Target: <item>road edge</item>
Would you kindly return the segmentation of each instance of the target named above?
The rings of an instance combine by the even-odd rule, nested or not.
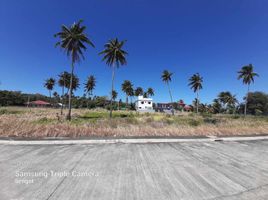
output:
[[[268,136],[254,136],[246,137],[248,136],[242,137],[223,137],[207,136],[207,138],[134,138],[100,139],[85,139],[81,140],[77,139],[61,140],[24,140],[4,139],[0,139],[0,145],[59,145],[90,144],[106,144],[121,143],[130,144],[137,143],[141,144],[150,143],[169,143],[190,142],[221,142],[242,141],[249,141],[264,140],[268,140]]]

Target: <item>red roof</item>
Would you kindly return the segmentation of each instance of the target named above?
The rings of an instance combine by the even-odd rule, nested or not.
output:
[[[29,102],[29,104],[40,105],[50,105],[50,103],[44,101],[38,100],[36,101]]]

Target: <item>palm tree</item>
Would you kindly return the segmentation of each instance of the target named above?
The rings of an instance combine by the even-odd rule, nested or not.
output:
[[[70,73],[69,73],[65,71],[63,72],[59,75],[58,85],[61,87],[62,87],[62,91],[61,104],[62,104],[61,107],[61,116],[63,113],[64,97],[65,95],[64,90],[66,87],[67,80],[71,78],[67,78],[70,77]]]
[[[192,77],[190,77],[188,86],[189,85],[194,91],[197,95],[196,100],[197,98],[197,103],[196,110],[198,114],[199,100],[199,92],[201,88],[202,90],[203,77],[200,76],[199,73],[194,74]]]
[[[219,113],[222,111],[222,104],[219,99],[219,98],[215,99],[214,98],[212,106],[213,110],[213,112],[214,114]]]
[[[85,45],[87,44],[93,47],[94,47],[94,45],[89,39],[85,33],[86,27],[86,26],[81,25],[82,21],[83,20],[79,20],[76,24],[76,21],[72,26],[68,27],[62,24],[61,31],[54,35],[55,37],[59,37],[60,41],[56,43],[56,46],[60,46],[60,48],[64,49],[67,55],[71,57],[71,73],[69,89],[69,96],[68,107],[69,109],[67,117],[68,120],[71,120],[71,99],[73,86],[72,88],[73,81],[74,69],[74,64],[78,62],[82,59],[80,58],[84,59],[83,50],[84,52],[87,48]]]
[[[134,92],[135,96],[138,96],[136,97],[141,96],[144,94],[142,87],[141,89],[141,87],[137,87]]]
[[[112,100],[115,100],[117,98],[118,94],[114,89],[112,92]]]
[[[248,85],[247,92],[247,96],[246,94],[245,101],[244,114],[246,117],[247,109],[247,104],[249,92],[251,82],[252,83],[254,83],[254,79],[255,75],[257,78],[259,75],[257,73],[253,72],[253,68],[254,68],[252,64],[248,64],[250,65],[243,66],[239,72],[238,70],[238,80],[242,78],[243,80],[243,84],[244,84]]]
[[[173,105],[173,100],[170,87],[169,85],[169,81],[170,83],[172,79],[171,78],[173,74],[174,73],[169,72],[168,70],[164,70],[162,73],[161,77],[163,82],[167,84],[169,92],[171,103]],[[173,107],[172,108],[172,114],[174,115]]]
[[[105,60],[107,65],[111,67],[112,67],[112,78],[111,95],[111,99],[110,104],[112,105],[112,94],[114,90],[115,69],[115,67],[119,68],[121,64],[122,65],[127,65],[126,56],[128,53],[124,50],[122,49],[126,41],[125,40],[121,41],[119,41],[116,37],[115,39],[109,40],[104,46],[105,49],[101,52],[98,54],[103,55],[103,61]],[[110,108],[110,119],[112,116],[112,107],[111,105]]]
[[[129,80],[125,80],[122,85],[122,90],[126,95],[126,107],[128,107],[128,97],[131,96],[132,96],[133,92],[133,85]]]
[[[84,88],[87,95],[88,95],[88,99],[89,99],[89,96],[93,94],[92,93],[95,88],[96,84],[96,80],[94,76],[92,75],[90,75],[87,79],[86,83],[84,84],[85,86]],[[87,109],[88,107],[88,101],[87,102]]]
[[[80,83],[80,81],[77,75],[73,74],[72,83],[72,91],[71,95],[73,95],[73,91],[75,91],[79,88],[80,84],[79,81]],[[70,73],[69,76],[67,78],[66,82],[67,94],[69,94],[70,89],[70,85],[71,75]]]
[[[55,83],[55,79],[51,78],[50,78],[46,80],[44,84],[44,86],[49,92],[49,96],[51,100],[51,91],[53,90]]]
[[[222,104],[226,111],[230,108],[234,108],[235,106],[238,102],[237,98],[236,100],[236,95],[232,95],[231,92],[227,91],[225,92],[221,92],[218,96],[219,102],[222,103]]]
[[[151,88],[148,88],[146,94],[147,92],[148,97],[150,97],[154,96],[154,92],[153,88],[149,87]]]

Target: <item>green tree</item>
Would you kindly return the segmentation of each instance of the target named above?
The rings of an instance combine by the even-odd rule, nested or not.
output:
[[[133,85],[129,80],[125,80],[122,85],[121,87],[123,92],[126,94],[126,107],[128,107],[128,97],[133,96]]]
[[[63,72],[59,75],[58,84],[62,89],[61,102],[62,106],[61,104],[61,115],[63,115],[63,107],[65,103],[64,104],[65,88],[67,88],[67,81],[70,80],[70,73],[69,73],[66,71],[65,71]]]
[[[89,100],[90,95],[92,95],[94,88],[95,90],[96,82],[96,78],[92,75],[90,75],[87,79],[86,83],[84,84],[85,86],[84,85],[85,92],[88,96],[88,100]],[[87,102],[87,109],[88,107],[88,101]]]
[[[238,70],[238,80],[241,79],[243,79],[243,84],[247,85],[248,86],[247,91],[246,98],[245,98],[244,115],[248,114],[247,113],[247,106],[248,96],[251,82],[252,83],[254,83],[254,77],[258,77],[259,75],[253,71],[253,67],[254,68],[252,64],[248,64],[250,65],[243,66],[239,72]]]
[[[136,97],[141,96],[145,93],[144,92],[142,88],[141,87],[137,87],[134,92],[134,93]]]
[[[190,76],[189,83],[188,85],[192,88],[190,89],[193,89],[197,96],[196,95],[197,103],[196,110],[198,114],[199,104],[199,91],[203,88],[202,84],[203,82],[203,78],[198,74],[200,73],[198,73],[194,74],[191,78]]]
[[[126,41],[119,41],[116,37],[115,39],[109,40],[104,46],[105,49],[101,52],[98,54],[103,55],[103,59],[101,60],[105,61],[108,66],[112,67],[112,79],[111,94],[111,98],[110,105],[111,103],[110,110],[110,119],[112,116],[112,109],[113,111],[112,104],[112,94],[114,90],[115,69],[115,67],[119,68],[121,64],[122,65],[127,65],[126,56],[128,53],[124,50],[122,49]]]
[[[173,100],[170,87],[169,85],[169,81],[170,83],[172,79],[171,78],[173,74],[174,73],[169,72],[168,70],[164,70],[162,73],[162,76],[161,77],[163,82],[167,84],[170,97],[171,101],[172,104],[173,102]]]
[[[222,103],[223,106],[226,112],[232,110],[234,114],[236,105],[238,102],[237,98],[236,100],[236,95],[231,94],[231,92],[227,91],[225,92],[223,92],[219,93],[218,98],[219,102]]]
[[[112,92],[112,104],[110,104],[110,107],[113,107],[113,103],[116,99],[118,95],[118,94],[114,89]]]
[[[71,107],[72,109],[71,102],[73,85],[74,65],[82,59],[80,58],[84,59],[83,51],[87,50],[86,44],[90,45],[90,46],[94,47],[94,45],[89,39],[85,33],[86,27],[86,26],[81,25],[82,21],[83,20],[81,20],[68,27],[62,24],[61,31],[57,33],[53,36],[58,37],[59,37],[60,41],[56,43],[56,46],[59,46],[66,52],[67,56],[71,58],[71,73],[69,89],[69,94],[68,109],[69,107],[67,118],[69,120],[71,120]]]
[[[51,92],[53,89],[55,85],[55,79],[51,78],[50,78],[46,80],[44,84],[44,86],[49,92],[49,96],[51,101]]]
[[[72,91],[71,95],[73,95],[73,92],[77,90],[78,89],[80,85],[80,81],[77,75],[73,74],[72,79]],[[70,88],[71,84],[70,86],[71,75],[70,73],[70,76],[66,77],[68,78],[66,82],[67,94],[69,94]]]
[[[262,92],[250,92],[248,96],[248,113],[255,115],[260,115],[260,114],[264,115],[268,115],[268,95]]]
[[[221,113],[223,108],[222,109],[222,105],[219,99],[217,98],[218,99],[214,99],[212,105],[213,112],[214,114]]]
[[[154,92],[153,88],[149,87],[146,92],[147,96],[150,97],[154,96]]]

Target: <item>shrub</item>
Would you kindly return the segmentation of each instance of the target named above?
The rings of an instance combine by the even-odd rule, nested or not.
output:
[[[212,124],[216,124],[220,121],[218,119],[212,118],[205,118],[204,121],[205,123]]]
[[[202,123],[200,122],[202,121],[194,119],[190,119],[188,123],[189,123],[190,126],[198,126]]]

